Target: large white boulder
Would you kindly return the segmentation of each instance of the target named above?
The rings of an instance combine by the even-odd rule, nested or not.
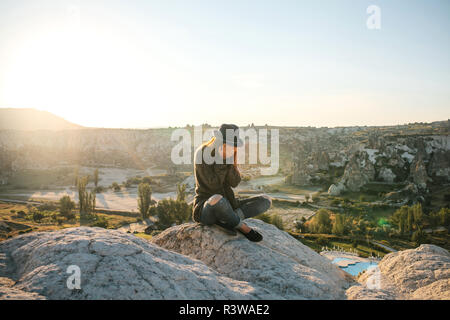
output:
[[[372,269],[362,274],[359,279],[360,285],[351,287],[347,291],[348,299],[370,299],[374,298],[383,299],[419,299],[423,300],[436,299],[450,299],[450,253],[446,250],[434,245],[424,244],[415,249],[401,251],[388,254],[382,259],[377,268]]]
[[[269,292],[254,287],[248,283],[223,276],[208,267],[202,262],[162,248],[145,240],[123,232],[98,228],[78,227],[52,232],[33,233],[19,236],[0,243],[0,280],[0,299],[14,298],[83,299],[215,299],[266,299],[270,297]],[[81,273],[81,289],[69,289],[66,282],[71,275],[66,272],[71,265],[79,266]],[[69,283],[76,283],[69,279]]]
[[[226,277],[241,281],[245,281],[255,287],[263,288],[270,292],[273,299],[345,299],[345,290],[348,285],[348,279],[345,273],[328,260],[301,243],[286,232],[280,230],[274,226],[255,219],[245,219],[247,224],[262,234],[264,238],[261,242],[254,243],[248,240],[240,233],[236,236],[231,236],[213,227],[205,226],[198,223],[189,223],[169,228],[152,239],[153,243],[165,248],[202,261],[211,268]]]

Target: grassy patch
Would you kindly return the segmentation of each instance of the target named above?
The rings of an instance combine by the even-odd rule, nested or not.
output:
[[[313,193],[317,191],[321,190],[321,187],[317,187],[311,186],[312,187],[299,186],[295,186],[295,185],[280,183],[282,184],[276,184],[268,186],[264,186],[264,191],[267,192],[272,192],[277,193],[277,192],[293,194],[304,195]]]
[[[43,216],[40,222],[34,221],[32,211],[38,210],[24,204],[9,203],[0,201],[0,222],[2,222],[3,228],[0,228],[0,240],[2,240],[22,234],[26,232],[37,231],[49,231],[72,227],[80,226],[79,217],[79,213],[74,210],[76,213],[76,218],[69,221],[61,218],[59,225],[52,217],[54,215],[59,215],[59,210],[49,210],[39,211]],[[103,211],[97,213],[99,220],[106,220],[108,228],[115,229],[127,224],[134,223],[139,215],[138,213],[123,212],[123,215],[118,212],[108,213]]]
[[[147,240],[151,240],[153,236],[142,232],[143,233],[134,233],[132,234],[136,236]]]
[[[46,189],[50,186],[64,186],[73,184],[74,178],[74,173],[73,169],[69,168],[53,168],[55,169],[41,170],[37,170],[29,169],[20,171],[15,173],[9,180],[9,185],[17,189]]]

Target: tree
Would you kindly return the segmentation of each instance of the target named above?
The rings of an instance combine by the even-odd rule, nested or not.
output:
[[[393,214],[391,218],[391,220],[392,224],[396,225],[398,228],[399,233],[402,234],[406,231],[407,227],[407,220],[408,210],[409,206],[402,206],[402,207],[396,210]]]
[[[121,188],[118,184],[117,182],[113,182],[111,186],[112,189],[116,192],[120,191],[121,189]]]
[[[156,207],[152,207],[151,210],[155,213],[158,218],[157,224],[160,229],[165,229],[175,224],[181,224],[189,221],[192,211],[192,207],[184,201],[179,201],[171,199],[164,199],[159,201]]]
[[[413,213],[414,223],[416,227],[416,229],[420,229],[421,226],[423,222],[423,212],[421,203],[416,203],[418,204],[414,205],[412,209]]]
[[[96,196],[95,191],[90,191],[89,193],[86,189],[86,186],[88,182],[88,176],[78,179],[78,188],[79,206],[80,218],[80,222],[85,219],[92,213],[94,212],[96,204]]]
[[[69,220],[74,218],[75,216],[76,215],[72,214],[72,211],[75,207],[75,202],[72,201],[70,197],[71,196],[66,195],[62,197],[61,197],[59,201],[60,205],[60,214]]]
[[[278,229],[283,230],[284,230],[284,227],[282,218],[278,215],[273,215],[271,220],[271,224],[275,225]]]
[[[138,208],[141,214],[142,214],[142,218],[145,219],[148,217],[151,204],[151,197],[152,191],[150,185],[147,183],[140,183],[138,187]]]
[[[186,195],[186,189],[187,185],[185,184],[177,184],[177,201],[185,201]]]
[[[331,231],[331,222],[330,215],[328,210],[322,208],[318,210],[316,214],[313,218],[310,224],[310,228],[312,232],[317,233],[330,233]]]
[[[408,232],[412,231],[414,222],[414,218],[412,210],[409,207],[408,209],[406,219],[406,231]]]
[[[38,210],[34,210],[32,216],[33,221],[40,223],[41,221],[44,217],[44,215],[40,212]]]
[[[420,230],[416,230],[412,235],[411,237],[411,241],[415,243],[417,246],[426,242],[427,238],[425,233],[424,232]]]
[[[391,219],[392,224],[396,225],[400,234],[410,233],[416,230],[421,230],[422,228],[424,217],[421,203],[418,203],[410,207],[406,205],[395,211],[392,216]],[[430,217],[430,220],[434,220],[433,217]]]
[[[153,183],[153,181],[151,177],[149,176],[144,176],[146,177],[142,178],[142,182],[149,184],[149,185]]]
[[[448,208],[441,208],[439,212],[438,211],[439,223],[443,226],[448,226],[450,223],[450,209]]]
[[[74,171],[74,186],[77,186],[78,185],[79,173],[79,167],[77,166]]]
[[[98,187],[99,175],[99,171],[97,167],[94,172],[94,181],[95,187]]]
[[[332,229],[332,233],[337,235],[341,235],[345,234],[348,228],[347,224],[347,220],[345,216],[341,214],[336,214]]]

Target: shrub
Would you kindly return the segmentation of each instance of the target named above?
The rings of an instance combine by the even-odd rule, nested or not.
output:
[[[76,215],[72,213],[72,211],[75,207],[75,202],[72,201],[70,197],[71,196],[66,195],[62,197],[61,197],[59,201],[60,205],[60,214],[64,217],[69,220],[74,218],[75,216]]]
[[[186,191],[187,185],[185,184],[177,184],[177,201],[185,201],[186,195]]]
[[[273,220],[270,222],[278,228],[278,229],[283,230],[284,230],[283,222],[282,218],[278,215],[274,215],[271,220]]]
[[[142,216],[142,219],[146,219],[148,217],[150,205],[151,205],[151,198],[152,192],[151,188],[149,184],[144,182],[139,184],[138,189],[138,209]]]
[[[254,217],[255,218],[260,220],[266,223],[267,223],[271,224],[272,222],[271,216],[266,213],[261,213],[263,214],[260,214]]]
[[[19,234],[21,234],[28,233],[32,231],[32,228],[27,228],[29,229],[21,230],[20,229]]]
[[[21,210],[17,212],[17,216],[22,218],[26,217],[26,213],[22,210]]]
[[[411,237],[411,241],[415,243],[417,246],[426,242],[427,238],[425,233],[420,230],[414,231]]]
[[[159,229],[165,229],[175,224],[181,224],[189,221],[191,216],[192,210],[192,206],[187,204],[185,201],[179,201],[171,199],[164,199],[159,201],[156,207],[150,207],[150,215],[156,215],[158,218],[157,225]]]
[[[121,190],[121,188],[118,184],[117,182],[113,182],[111,186],[111,187],[113,190],[113,191],[117,192]]]
[[[44,216],[41,212],[37,211],[34,211],[32,215],[33,222],[34,221],[40,223],[38,222],[42,222],[41,221],[44,217]]]
[[[340,204],[340,200],[335,198],[335,200],[334,198],[331,202],[332,205],[339,205]]]
[[[101,216],[95,215],[94,222],[92,223],[91,224],[92,227],[95,227],[108,228],[109,222],[108,224],[108,220],[105,217]]]
[[[324,237],[318,237],[316,240],[317,244],[321,245],[322,246],[327,246],[328,244],[328,239]]]
[[[152,184],[153,182],[152,178],[149,176],[144,176],[146,177],[142,178],[142,181],[143,183]]]
[[[101,186],[96,186],[94,189],[95,192],[97,193],[101,193],[105,191],[105,188]]]
[[[312,232],[317,233],[330,233],[332,225],[331,224],[330,214],[328,210],[324,209],[319,209],[315,216],[314,216],[309,224],[309,228]]]

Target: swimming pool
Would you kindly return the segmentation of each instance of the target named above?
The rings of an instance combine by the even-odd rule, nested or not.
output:
[[[339,266],[341,269],[354,276],[358,276],[358,273],[362,272],[370,268],[371,267],[377,266],[379,264],[376,262],[355,262],[357,263],[350,264],[345,267]],[[334,264],[338,263],[340,261],[344,261],[346,260],[351,261],[351,259],[345,258],[336,258],[331,262]]]

